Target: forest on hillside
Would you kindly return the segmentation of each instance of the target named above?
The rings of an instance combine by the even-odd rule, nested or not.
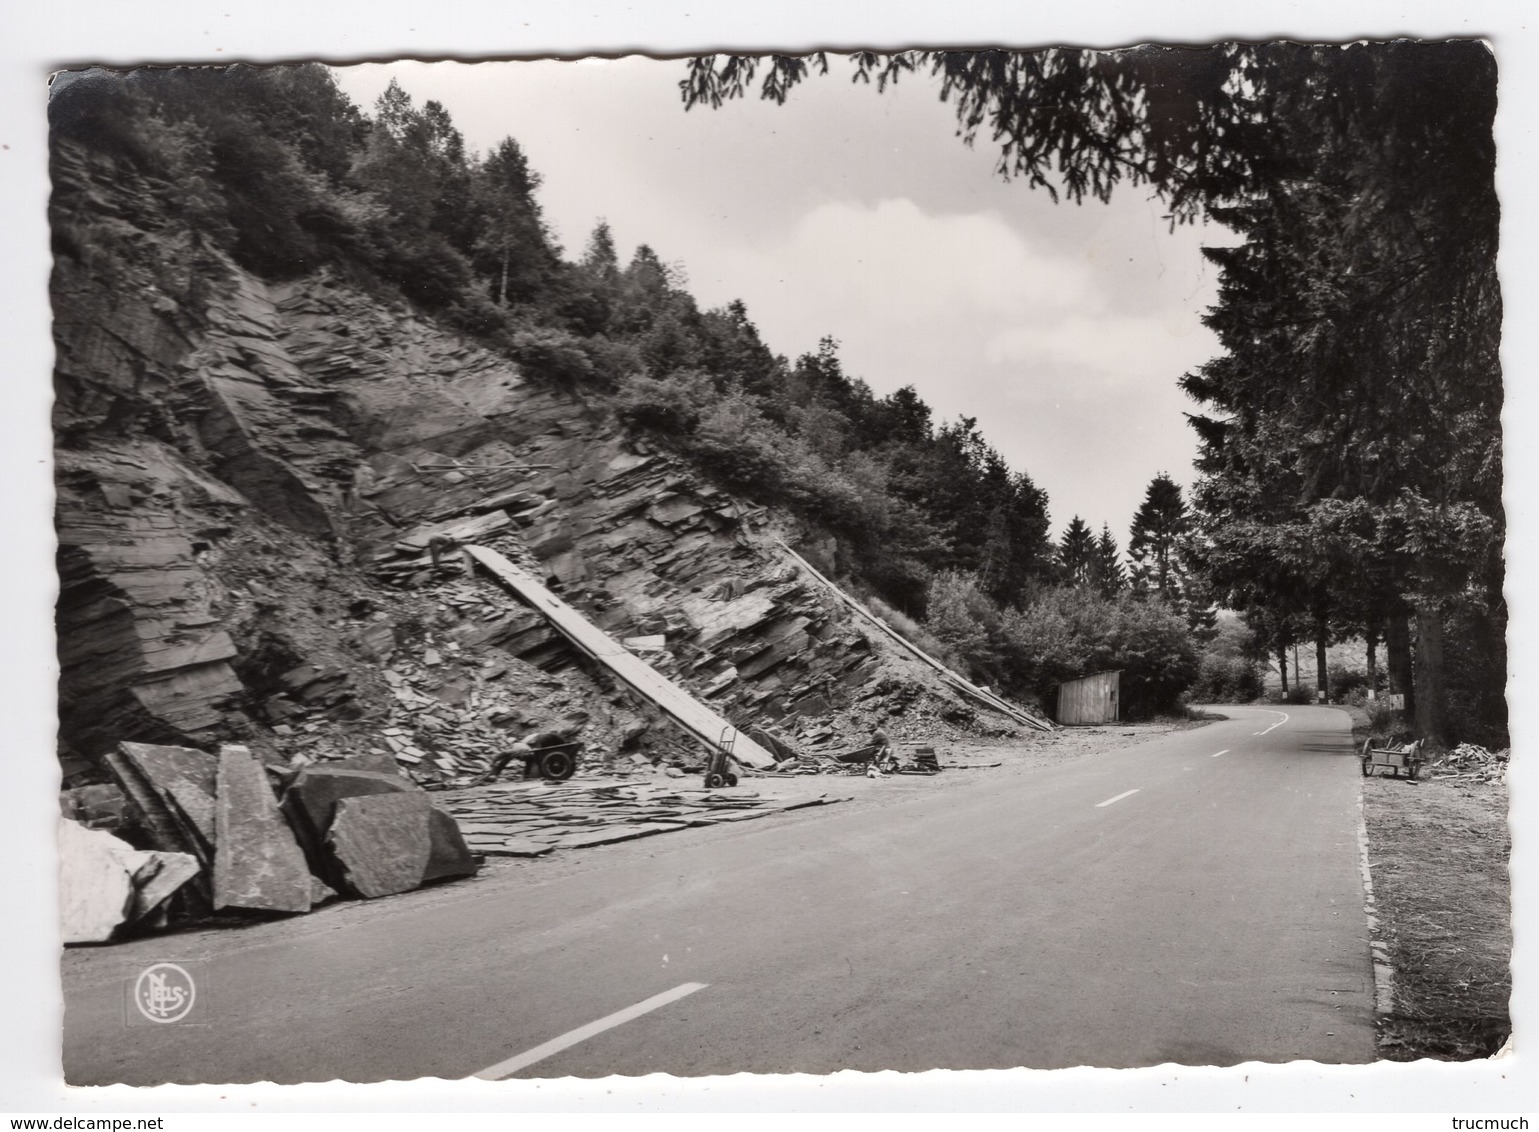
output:
[[[911,386],[882,397],[843,367],[834,338],[792,361],[764,342],[742,302],[703,311],[689,292],[685,270],[643,243],[623,265],[604,222],[575,253],[558,247],[540,213],[540,175],[512,136],[483,153],[471,151],[443,105],[415,100],[394,82],[368,111],[349,102],[324,66],[141,69],[118,76],[96,71],[58,84],[50,107],[53,133],[129,164],[219,253],[269,281],[327,272],[366,291],[407,300],[424,313],[516,361],[527,375],[613,414],[626,429],[682,454],[723,486],[758,501],[778,505],[833,538],[826,565],[903,632],[991,686],[1045,704],[1061,679],[1121,668],[1124,710],[1135,715],[1167,710],[1203,672],[1205,695],[1254,694],[1255,661],[1301,637],[1374,633],[1406,615],[1407,604],[1327,603],[1299,577],[1324,561],[1284,547],[1291,573],[1268,588],[1252,584],[1256,541],[1232,550],[1210,520],[1232,504],[1218,472],[1241,448],[1216,442],[1231,414],[1196,422],[1208,448],[1199,500],[1189,501],[1168,474],[1153,475],[1123,552],[1112,530],[1075,517],[1055,541],[1046,497],[1024,470],[1011,468],[969,417],[940,422]],[[1450,670],[1490,681],[1490,590],[1485,591],[1483,640],[1448,632]],[[1245,347],[1229,311],[1270,300],[1239,292],[1244,249],[1225,262],[1225,306],[1211,317],[1235,358]],[[1222,635],[1225,664],[1203,661],[1218,604],[1245,610],[1250,628]],[[1217,367],[1187,378],[1194,397],[1239,400]],[[1255,208],[1228,217],[1256,245],[1270,216]],[[1273,431],[1285,440],[1306,426],[1279,418]],[[60,435],[63,444],[89,444],[90,436]],[[1449,585],[1462,594],[1469,568]]]

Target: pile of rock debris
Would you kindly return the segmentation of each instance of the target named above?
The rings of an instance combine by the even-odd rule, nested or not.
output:
[[[435,806],[419,786],[377,767],[333,763],[294,768],[263,764],[245,747],[225,744],[215,755],[192,748],[124,742],[105,761],[115,782],[71,789],[64,792],[61,876],[66,942],[101,942],[127,929],[159,927],[174,919],[206,919],[217,914],[303,913],[335,897],[373,898],[408,891],[431,881],[473,875],[479,866],[450,814]]]

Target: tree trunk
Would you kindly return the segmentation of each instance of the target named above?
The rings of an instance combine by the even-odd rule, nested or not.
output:
[[[1288,679],[1287,644],[1284,638],[1279,636],[1277,645],[1278,651],[1278,663],[1281,680],[1281,687],[1285,701],[1289,692]]]
[[[1387,663],[1391,693],[1403,694],[1405,698],[1405,710],[1408,717],[1414,712],[1416,699],[1413,684],[1413,666],[1406,615],[1403,611],[1390,615],[1386,621],[1385,632]]]
[[[1416,724],[1418,737],[1431,746],[1447,749],[1449,739],[1443,666],[1443,628],[1440,610],[1434,602],[1425,602],[1417,605],[1417,637],[1415,654]]]
[[[1365,631],[1366,655],[1366,663],[1368,686],[1367,698],[1371,701],[1377,699],[1377,651],[1378,637],[1376,628],[1370,624]]]
[[[1320,702],[1329,702],[1329,681],[1327,663],[1327,645],[1329,629],[1328,620],[1324,614],[1316,615],[1316,634],[1317,698]]]
[[[503,251],[497,306],[505,306],[507,301],[507,293],[510,251],[508,245],[505,241]]]

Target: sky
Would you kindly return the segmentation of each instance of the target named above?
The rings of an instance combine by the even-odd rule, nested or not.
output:
[[[741,298],[769,347],[793,360],[828,335],[838,340],[845,371],[884,395],[911,383],[942,420],[973,416],[986,439],[1048,494],[1055,533],[1077,514],[1095,529],[1108,522],[1120,546],[1152,476],[1162,471],[1189,487],[1196,444],[1184,415],[1199,408],[1176,387],[1179,376],[1220,352],[1199,317],[1215,298],[1216,270],[1199,255],[1201,245],[1233,242],[1219,225],[1171,228],[1147,190],[1122,187],[1109,205],[1066,203],[995,174],[996,150],[985,138],[969,149],[928,77],[914,76],[883,93],[849,82],[843,60],[834,58],[829,76],[807,80],[782,107],[755,98],[685,112],[678,90],[685,63],[632,56],[607,60],[366,64],[336,69],[341,88],[367,113],[393,76],[420,106],[432,98],[445,105],[470,147],[483,152],[512,135],[544,179],[538,199],[568,258],[578,258],[599,219],[609,222],[623,262],[641,242],[685,270],[690,291],[706,309]]]

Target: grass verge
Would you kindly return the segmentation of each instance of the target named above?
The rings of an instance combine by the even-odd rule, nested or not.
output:
[[[1493,1055],[1510,1034],[1511,942],[1508,805],[1505,782],[1434,776],[1412,783],[1405,779],[1378,777],[1363,780],[1363,795],[1373,886],[1379,914],[1379,936],[1386,945],[1394,972],[1394,1011],[1378,1021],[1379,1056],[1391,1060],[1467,1060]],[[1356,741],[1366,736],[1366,715],[1353,721],[1364,728]]]

